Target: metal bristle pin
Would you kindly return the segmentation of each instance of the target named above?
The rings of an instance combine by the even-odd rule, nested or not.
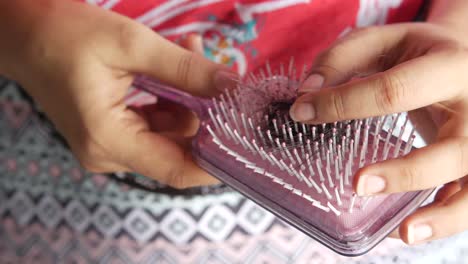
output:
[[[288,111],[296,96],[296,90],[301,80],[295,77],[290,67],[288,75],[274,75],[268,64],[266,74],[262,70],[260,75],[252,75],[245,81],[248,85],[239,84],[234,97],[227,93],[214,101],[208,110],[211,121],[204,124],[211,135],[214,143],[243,166],[255,172],[258,177],[264,177],[281,186],[285,190],[310,202],[310,205],[321,211],[337,215],[351,214],[372,205],[372,199],[360,198],[353,193],[351,184],[354,173],[360,168],[372,163],[407,154],[411,148],[414,129],[409,126],[406,115],[399,114],[382,117],[314,125],[309,125],[293,121],[289,116]],[[279,72],[284,74],[285,70],[282,65]],[[238,109],[245,111],[240,114]]]

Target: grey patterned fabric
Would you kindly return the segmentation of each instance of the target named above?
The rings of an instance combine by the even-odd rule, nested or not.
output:
[[[328,263],[468,263],[468,234],[464,233],[451,238],[416,247],[407,247],[397,240],[386,240],[367,255],[355,258],[340,257],[277,219],[272,215],[237,193],[225,187],[197,189],[186,192],[172,192],[163,186],[159,186],[162,192],[152,192],[115,180],[123,175],[112,176],[86,173],[78,164],[44,116],[36,112],[32,103],[15,83],[0,78],[0,263]]]

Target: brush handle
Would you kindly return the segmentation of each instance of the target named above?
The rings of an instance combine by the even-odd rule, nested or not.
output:
[[[208,108],[211,103],[211,101],[207,99],[194,96],[188,93],[164,84],[156,80],[146,76],[138,75],[135,79],[132,85],[136,88],[143,91],[147,92],[158,97],[166,99],[170,101],[184,106],[193,111],[200,117],[204,117]]]

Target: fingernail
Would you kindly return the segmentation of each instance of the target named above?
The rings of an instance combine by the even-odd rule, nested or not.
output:
[[[219,70],[215,73],[214,80],[214,84],[217,90],[222,91],[228,90],[236,88],[238,83],[239,77],[235,72],[228,70]]]
[[[301,122],[302,121],[307,121],[315,119],[315,110],[312,104],[310,103],[304,103],[298,102],[293,105],[290,110],[290,115],[293,120]]]
[[[410,225],[408,228],[408,243],[411,244],[421,242],[430,238],[433,234],[431,226],[427,224],[420,224],[416,225]]]
[[[323,86],[324,81],[324,77],[322,75],[318,74],[313,74],[308,77],[299,89],[299,92],[304,92],[315,91],[319,89]]]
[[[359,179],[359,181],[357,187],[357,194],[362,196],[365,195],[370,195],[377,194],[381,192],[385,189],[386,185],[386,184],[385,180],[381,177],[373,175],[362,175]]]

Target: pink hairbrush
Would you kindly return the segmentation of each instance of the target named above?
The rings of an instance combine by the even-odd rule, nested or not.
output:
[[[269,66],[257,76],[252,74],[234,90],[227,90],[217,99],[201,99],[164,85],[141,75],[134,81],[134,86],[155,95],[183,105],[196,112],[201,121],[201,126],[193,142],[193,154],[198,164],[211,174],[294,226],[339,254],[353,256],[364,254],[383,239],[410,213],[420,206],[433,190],[367,197],[359,197],[353,192],[351,184],[355,172],[365,165],[404,155],[413,149],[413,141],[416,135],[406,113],[320,125],[309,125],[293,122],[288,115],[289,108],[296,95],[296,91],[302,77],[297,79],[292,60],[286,74],[283,66],[274,74]]]

